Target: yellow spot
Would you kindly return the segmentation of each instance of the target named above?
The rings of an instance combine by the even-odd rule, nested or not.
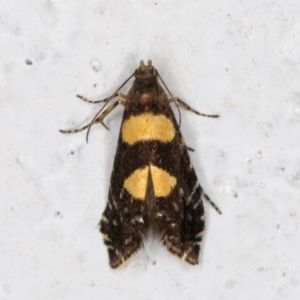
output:
[[[109,222],[108,221],[105,215],[103,214],[101,218],[101,221],[105,222]]]
[[[136,199],[141,200],[145,200],[146,193],[149,173],[149,167],[148,166],[135,170],[124,182],[124,188]],[[170,175],[170,174],[162,169],[150,164],[150,168],[152,180],[154,188],[154,193],[156,197],[166,197],[170,194],[172,190],[176,185],[177,181],[175,177]]]
[[[200,232],[199,231],[196,235],[196,238],[202,238],[204,235],[205,231],[204,230]]]
[[[164,170],[152,165],[150,165],[152,179],[154,188],[154,192],[155,196],[160,197],[165,197],[169,195],[171,191],[175,186],[177,181],[175,177],[171,176],[168,172],[164,171]]]
[[[144,200],[145,198],[147,186],[148,175],[149,171],[149,167],[147,165],[146,167],[135,170],[124,182],[124,188],[126,188],[129,193],[135,198],[140,200]]]
[[[107,234],[102,234],[104,240],[107,241],[111,241],[111,240],[108,236]]]
[[[172,121],[163,115],[156,115],[145,113],[140,115],[131,117],[123,123],[122,130],[122,137],[124,141],[131,145],[132,145],[139,141],[150,140],[156,140],[160,141],[164,143],[169,142],[173,140],[175,136],[175,129],[173,125]]]

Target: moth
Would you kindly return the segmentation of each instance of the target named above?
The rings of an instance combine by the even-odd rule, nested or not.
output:
[[[188,152],[190,148],[186,146],[170,104],[174,102],[176,106],[180,106],[201,116],[213,118],[220,117],[216,115],[210,115],[197,112],[177,97],[174,98],[150,60],[145,64],[142,60],[139,66],[129,78],[109,97],[103,100],[91,101],[81,96],[76,96],[89,103],[105,103],[89,124],[79,129],[71,130],[59,130],[63,133],[75,133],[87,129],[86,141],[92,125],[101,124],[107,128],[103,121],[106,116],[119,105],[123,106],[124,110],[111,178],[107,204],[99,223],[104,242],[108,250],[110,267],[115,268],[120,266],[142,247],[144,241],[150,234],[160,239],[165,247],[169,252],[193,265],[198,264],[200,246],[205,230],[205,216],[202,198],[206,199],[221,215],[221,212],[205,193],[198,180]],[[127,95],[120,93],[121,88],[134,76],[134,81]],[[113,99],[117,100],[108,107],[109,102]]]

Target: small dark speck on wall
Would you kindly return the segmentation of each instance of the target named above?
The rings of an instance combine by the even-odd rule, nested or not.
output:
[[[28,59],[26,59],[25,62],[27,65],[32,65],[33,64],[32,60]]]

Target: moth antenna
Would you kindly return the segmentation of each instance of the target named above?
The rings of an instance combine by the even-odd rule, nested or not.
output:
[[[166,89],[171,97],[172,99],[173,97],[173,95],[172,94],[165,83],[162,78],[158,72],[157,70],[157,75],[160,80],[161,81],[163,85]]]

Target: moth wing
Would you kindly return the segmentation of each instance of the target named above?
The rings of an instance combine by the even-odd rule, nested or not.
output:
[[[160,237],[169,252],[179,257],[183,257],[190,264],[197,264],[200,250],[200,244],[204,233],[205,225],[204,209],[201,197],[203,190],[199,183],[194,169],[192,165],[188,151],[181,134],[175,117],[171,109],[168,112],[176,130],[176,136],[172,142],[165,145],[161,145],[162,149],[159,149],[160,156],[156,163],[161,169],[165,170],[176,178],[176,184],[170,193],[167,197],[155,197],[155,208],[153,224],[154,230]]]
[[[182,140],[181,169],[182,200],[184,208],[183,213],[183,222],[182,226],[183,232],[182,240],[183,244],[183,256],[187,262],[193,265],[198,264],[198,261],[201,243],[205,228],[205,216],[202,196],[204,192],[198,180],[189,156],[187,148]]]
[[[116,268],[128,259],[142,247],[143,239],[148,221],[145,211],[145,201],[142,201],[133,197],[124,186],[124,179],[129,178],[135,167],[131,159],[126,156],[126,154],[135,155],[131,152],[126,150],[127,144],[118,142],[113,171],[112,173],[107,205],[102,216],[100,223],[100,230],[103,235],[105,245],[107,246],[108,250],[110,265],[112,268]]]

